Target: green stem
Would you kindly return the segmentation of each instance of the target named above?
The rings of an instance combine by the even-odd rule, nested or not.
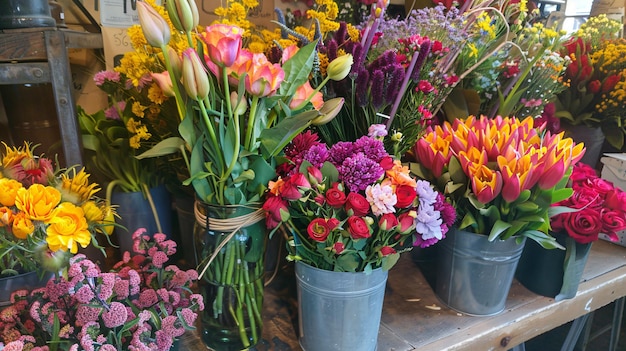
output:
[[[256,112],[258,104],[259,97],[254,95],[251,103],[250,110],[244,143],[244,150],[251,150],[252,137],[253,133],[254,126],[256,119]]]

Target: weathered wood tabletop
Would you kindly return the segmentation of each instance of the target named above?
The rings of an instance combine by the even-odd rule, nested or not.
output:
[[[430,351],[459,350],[507,350],[532,338],[610,303],[626,294],[626,248],[604,241],[598,241],[593,244],[577,296],[573,299],[556,302],[551,298],[542,297],[529,291],[516,281],[512,285],[507,301],[505,311],[495,316],[481,317],[463,315],[446,307],[437,299],[428,281],[432,279],[428,271],[423,272],[412,260],[410,254],[405,254],[390,272],[387,284],[378,344],[378,351],[392,350],[397,351],[411,350]],[[301,350],[297,341],[297,307],[293,269],[289,263],[280,268],[277,278],[267,286],[264,304],[264,319],[263,340],[256,346],[256,350]],[[195,333],[190,332],[184,336],[182,350],[207,350]]]

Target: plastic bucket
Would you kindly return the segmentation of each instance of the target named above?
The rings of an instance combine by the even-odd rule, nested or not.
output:
[[[506,240],[488,241],[488,237],[484,235],[453,229],[439,245],[435,293],[441,301],[451,308],[465,314],[482,316],[498,314],[504,310],[507,297],[524,245],[525,239],[518,245],[514,237]]]
[[[336,272],[319,269],[298,261],[294,264],[297,281],[299,322],[299,341],[303,351],[343,351],[348,350],[371,351],[376,349],[386,283],[389,272],[378,269],[369,274],[345,272]]]

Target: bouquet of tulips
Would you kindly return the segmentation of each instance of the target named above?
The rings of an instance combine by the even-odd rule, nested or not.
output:
[[[422,177],[433,182],[451,201],[460,219],[459,228],[476,233],[488,235],[490,240],[505,239],[515,236],[524,236],[536,241],[544,247],[551,248],[561,246],[548,234],[550,227],[550,218],[559,211],[551,205],[572,196],[572,189],[566,186],[572,167],[584,154],[583,144],[575,144],[572,139],[563,137],[563,133],[556,134],[535,127],[532,116],[525,119],[496,117],[492,120],[484,116],[471,116],[466,119],[444,124],[430,129],[416,144],[414,151],[418,163],[412,169]]]

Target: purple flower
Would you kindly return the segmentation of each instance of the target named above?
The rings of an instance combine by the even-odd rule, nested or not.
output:
[[[354,154],[354,147],[352,142],[345,141],[341,141],[334,144],[331,148],[329,154],[329,161],[338,168],[342,164],[344,160]]]
[[[329,158],[329,152],[326,144],[318,144],[314,145],[305,153],[303,158],[317,168],[321,168],[326,160]]]
[[[360,152],[367,156],[370,159],[376,162],[380,162],[385,157],[389,156],[384,147],[383,142],[377,139],[366,136],[363,136],[354,142],[353,147],[353,152],[358,153]]]
[[[374,108],[379,109],[383,105],[384,99],[383,93],[384,93],[385,76],[382,70],[375,70],[372,75],[371,84],[371,103]]]
[[[388,133],[385,125],[383,124],[372,124],[368,129],[368,137],[373,138],[378,138],[387,136]]]
[[[344,183],[349,190],[353,192],[362,191],[379,179],[385,172],[378,162],[371,160],[362,153],[360,152],[353,156],[346,158],[338,169],[339,177]]]
[[[100,71],[94,75],[94,81],[97,86],[101,86],[107,81],[111,81],[117,83],[121,82],[120,81],[120,74],[119,72],[111,71]]]

